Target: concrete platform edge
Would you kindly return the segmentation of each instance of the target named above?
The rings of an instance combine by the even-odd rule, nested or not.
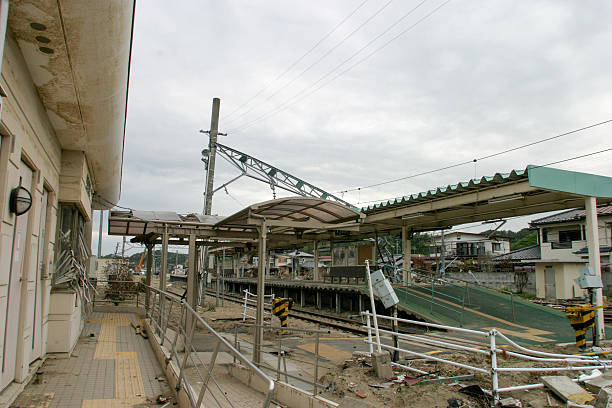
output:
[[[184,381],[181,385],[180,389],[176,392],[176,386],[178,382],[179,374],[176,366],[170,358],[170,352],[165,347],[160,345],[161,340],[149,324],[149,319],[143,319],[143,324],[147,332],[149,341],[160,365],[164,371],[168,384],[175,395],[180,408],[191,408],[192,406],[186,390]]]
[[[294,408],[336,408],[339,404],[319,396],[315,396],[311,395],[305,391],[281,381],[275,381],[275,386],[272,399],[281,404]],[[267,392],[267,385],[262,382],[254,381],[255,379],[250,371],[246,368],[236,364],[230,364],[228,367],[231,375],[245,384],[254,388],[261,392]]]

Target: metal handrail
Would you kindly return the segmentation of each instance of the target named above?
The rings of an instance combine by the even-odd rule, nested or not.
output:
[[[160,331],[161,345],[166,340],[170,341],[166,333],[169,328],[171,308],[173,303],[181,306],[181,319],[176,326],[178,330],[170,346],[172,354],[177,357],[176,345],[179,334],[184,335],[185,353],[182,360],[176,359],[180,372],[177,386],[178,388],[183,380],[187,382],[184,371],[188,358],[193,358],[191,351],[191,343],[196,325],[200,324],[215,338],[216,344],[209,364],[202,382],[202,388],[197,397],[193,394],[189,386],[185,387],[192,406],[199,407],[208,388],[208,382],[211,378],[216,384],[212,374],[217,355],[222,346],[234,359],[239,361],[247,368],[268,385],[263,406],[265,408],[269,407],[274,389],[274,381],[239,351],[234,346],[218,333],[182,298],[174,294],[151,286],[142,285],[152,291],[153,303],[155,303],[155,297],[159,297],[158,307],[159,313],[159,323],[155,319],[153,314],[154,304],[146,314]],[[168,318],[163,319],[165,299],[169,300],[168,311]],[[189,329],[185,330],[180,323],[184,320],[191,323]],[[206,365],[196,355],[202,366]],[[198,373],[202,374],[196,366]]]
[[[597,356],[588,356],[550,353],[529,349],[519,345],[494,328],[486,332],[482,331],[411,320],[382,315],[378,315],[365,311],[360,314],[366,318],[366,323],[363,327],[368,331],[368,337],[365,341],[370,347],[371,354],[374,345],[390,351],[402,352],[412,356],[458,367],[474,372],[490,375],[492,386],[491,393],[494,404],[498,403],[500,398],[499,393],[545,387],[542,383],[516,385],[507,387],[499,387],[499,375],[506,372],[549,372],[572,371],[595,370],[589,375],[585,375],[573,380],[575,382],[584,381],[595,378],[602,374],[596,370],[604,370],[612,368],[612,362],[600,360]],[[371,325],[371,318],[378,318],[418,325],[425,327],[476,335],[482,338],[488,338],[489,347],[480,349],[453,342],[455,338],[430,339],[425,336],[417,336],[381,329]],[[438,357],[422,352],[385,344],[373,339],[372,331],[376,334],[383,333],[402,338],[405,344],[419,343],[448,348],[476,354],[489,354],[489,364],[485,368],[455,361],[442,357]],[[553,367],[499,367],[497,360],[498,354],[524,360],[556,365]],[[427,375],[434,375],[393,361],[393,365]],[[507,347],[502,348],[498,346],[498,338],[507,343]]]

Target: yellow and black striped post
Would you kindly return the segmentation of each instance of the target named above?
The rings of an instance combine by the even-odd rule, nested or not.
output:
[[[293,299],[289,298],[279,298],[281,297],[273,299],[273,314],[279,318],[281,327],[287,327],[287,323],[289,311],[293,305]],[[282,330],[282,334],[286,334],[286,330]]]
[[[576,344],[579,348],[584,349],[586,348],[586,330],[595,326],[595,310],[597,308],[588,303],[586,304],[572,306],[568,306],[566,309],[565,316],[569,318],[571,326],[576,331]]]

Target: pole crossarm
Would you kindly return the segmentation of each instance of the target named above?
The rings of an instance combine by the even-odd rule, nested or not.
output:
[[[356,209],[356,207],[344,200],[316,186],[245,153],[239,151],[219,143],[217,143],[217,153],[236,168],[242,173],[239,177],[243,175],[260,181],[282,189],[300,196],[319,198],[337,202],[351,208]]]

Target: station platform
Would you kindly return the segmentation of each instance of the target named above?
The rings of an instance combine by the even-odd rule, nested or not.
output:
[[[81,337],[70,356],[47,358],[33,380],[19,396],[12,406],[18,407],[107,408],[118,408],[157,405],[156,400],[160,395],[170,400],[174,397],[148,340],[136,334],[129,322],[138,323],[138,318],[135,314],[121,313],[101,313],[95,312],[86,322]]]

